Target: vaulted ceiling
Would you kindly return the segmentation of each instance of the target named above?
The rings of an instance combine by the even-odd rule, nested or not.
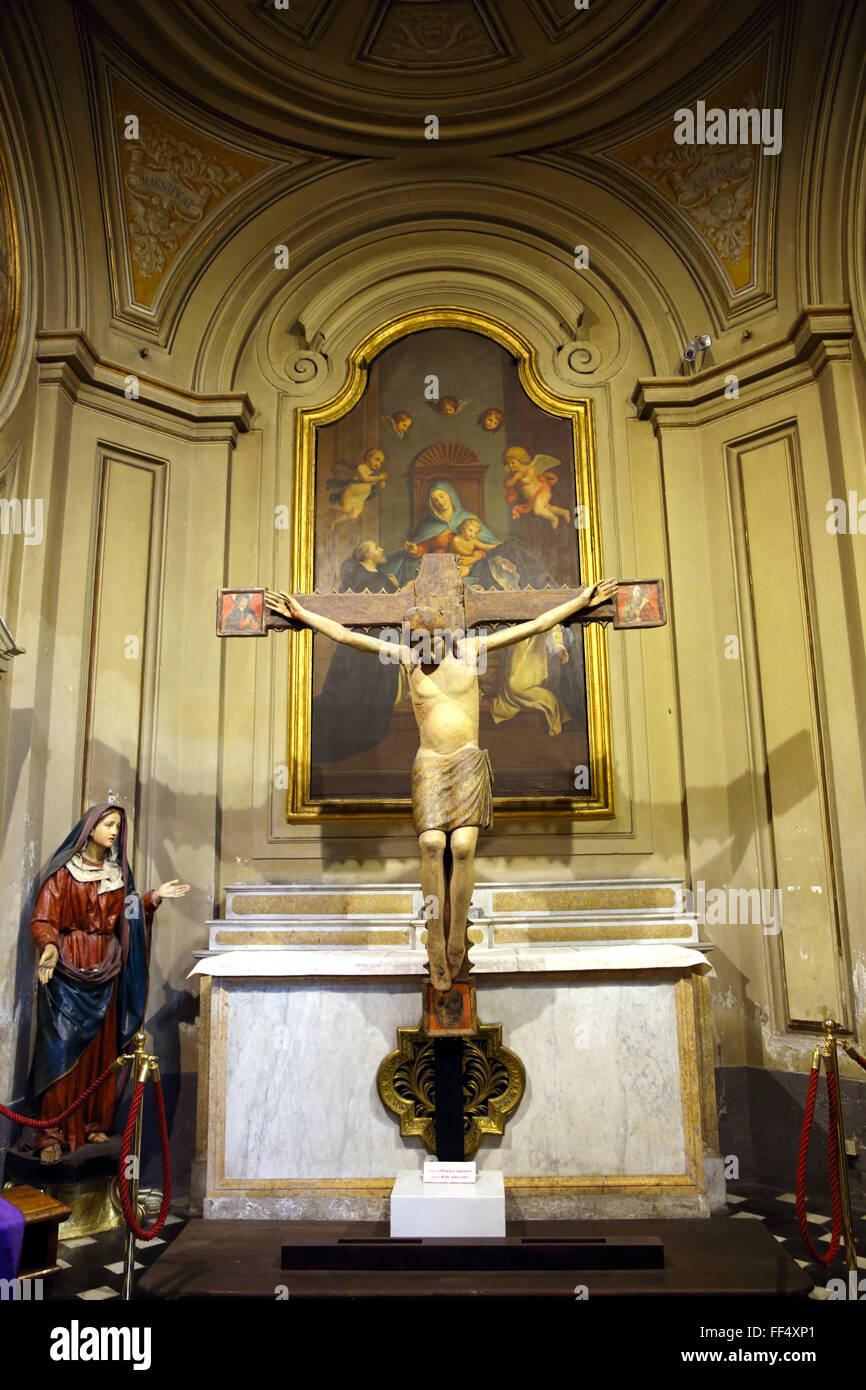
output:
[[[431,158],[452,156],[457,145],[467,154],[492,154],[541,148],[620,126],[636,109],[685,84],[700,85],[754,41],[755,19],[764,22],[779,5],[760,0],[721,4],[716,0],[589,0],[588,9],[575,9],[574,0],[284,0],[124,0],[81,0],[80,13],[139,68],[239,126],[321,152],[374,155],[393,154],[423,140],[425,116],[436,115],[440,123],[439,142],[424,142]]]

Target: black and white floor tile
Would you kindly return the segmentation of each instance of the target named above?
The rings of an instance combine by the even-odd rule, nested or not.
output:
[[[732,1219],[761,1219],[775,1239],[784,1246],[786,1252],[814,1281],[816,1286],[810,1297],[820,1299],[827,1298],[826,1284],[830,1278],[844,1278],[846,1273],[844,1254],[840,1251],[830,1267],[817,1264],[803,1245],[796,1213],[796,1197],[794,1191],[782,1191],[747,1183],[728,1184],[728,1210]],[[819,1250],[828,1248],[831,1239],[832,1221],[828,1200],[824,1206],[819,1202],[807,1206],[806,1214],[813,1246]],[[866,1213],[855,1209],[853,1213],[857,1244],[864,1253],[858,1255],[858,1266],[866,1272]]]
[[[120,1299],[122,1290],[123,1258],[123,1229],[114,1230],[58,1243],[58,1260],[62,1268],[55,1282],[52,1296],[57,1299],[103,1300]],[[806,1270],[817,1286],[810,1297],[826,1298],[827,1279],[845,1277],[844,1259],[840,1254],[830,1268],[815,1264],[803,1245],[796,1216],[794,1193],[746,1183],[735,1183],[728,1186],[728,1211],[731,1219],[763,1221],[769,1231],[798,1265]],[[159,1236],[150,1242],[138,1241],[136,1251],[136,1277],[155,1262],[184,1227],[187,1217],[171,1213]],[[818,1250],[830,1244],[832,1223],[831,1214],[818,1203],[816,1209],[806,1208],[812,1242]],[[855,1227],[858,1237],[862,1231],[862,1254],[858,1258],[858,1266],[866,1272],[866,1212],[855,1210]]]
[[[53,1284],[52,1299],[102,1301],[122,1298],[124,1228],[120,1227],[112,1230],[58,1242],[58,1261],[62,1269]],[[135,1273],[137,1278],[155,1262],[186,1224],[186,1217],[170,1213],[160,1234],[150,1241],[136,1241]]]

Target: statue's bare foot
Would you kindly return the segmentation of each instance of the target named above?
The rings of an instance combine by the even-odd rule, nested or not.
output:
[[[430,956],[430,975],[434,989],[441,992],[451,990],[451,977],[443,950],[441,957],[437,953],[436,957]]]
[[[62,1155],[61,1144],[54,1142],[45,1146],[40,1152],[40,1162],[47,1165],[61,1162]]]
[[[86,1141],[90,1143],[95,1143],[99,1144],[108,1142],[108,1137],[106,1133],[101,1131],[97,1131],[91,1133],[86,1136]]]

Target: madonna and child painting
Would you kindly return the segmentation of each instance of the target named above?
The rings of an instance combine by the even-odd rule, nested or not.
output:
[[[454,554],[462,582],[487,589],[574,588],[580,585],[578,467],[572,418],[547,412],[525,392],[512,354],[486,335],[460,328],[430,328],[400,338],[373,360],[363,396],[344,417],[315,431],[315,561],[313,587],[321,591],[392,593],[414,581],[425,554]],[[589,763],[583,633],[578,627],[558,627],[494,654],[481,674],[481,736],[496,769],[496,797],[574,798],[576,768]],[[404,671],[370,653],[339,646],[316,632],[313,649],[309,793],[312,801],[379,799],[385,802],[407,798],[417,732]]]

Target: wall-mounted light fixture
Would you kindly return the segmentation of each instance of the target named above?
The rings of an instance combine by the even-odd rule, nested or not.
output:
[[[13,637],[2,618],[0,616],[0,678],[7,671],[9,660],[18,655],[24,654],[23,649],[18,648]]]

